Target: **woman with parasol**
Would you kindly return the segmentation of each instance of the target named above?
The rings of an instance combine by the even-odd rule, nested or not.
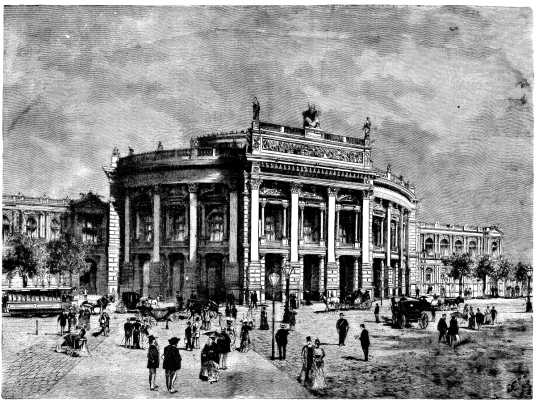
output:
[[[211,383],[217,382],[219,378],[219,371],[218,367],[219,357],[218,349],[215,340],[218,334],[215,332],[207,332],[204,334],[209,336],[209,337],[207,342],[203,348],[201,354],[201,368],[199,378],[204,381]]]

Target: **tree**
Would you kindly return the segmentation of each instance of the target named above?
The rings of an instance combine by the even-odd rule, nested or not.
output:
[[[497,282],[501,280],[505,281],[513,277],[514,271],[514,266],[508,259],[504,257],[500,257],[500,258],[492,262],[492,270],[490,276]]]
[[[15,274],[19,274],[23,280],[23,286],[26,287],[28,283],[28,278],[32,278],[37,275],[41,274],[46,262],[47,253],[43,242],[23,234],[17,234],[8,239],[8,248],[3,257],[3,261],[2,272],[7,274],[10,280]]]
[[[514,274],[513,274],[516,281],[521,282],[522,282],[523,286],[527,283],[529,279],[529,274],[528,276],[529,271],[532,267],[531,268],[530,264],[520,262],[519,261],[515,267]]]
[[[48,270],[51,274],[68,273],[72,276],[73,273],[85,272],[90,269],[90,264],[86,261],[87,257],[87,246],[82,242],[76,239],[73,235],[67,233],[62,235],[59,239],[51,241],[47,244],[48,255],[46,263]]]
[[[451,256],[447,257],[442,260],[443,264],[451,267],[447,274],[450,277],[454,279],[459,281],[459,295],[462,296],[463,288],[463,278],[471,275],[474,262],[468,253],[462,253],[458,254],[452,254]]]
[[[489,255],[484,255],[478,259],[474,272],[474,276],[482,280],[483,284],[483,294],[485,294],[486,286],[486,282],[487,276],[491,275],[493,271],[493,263]]]

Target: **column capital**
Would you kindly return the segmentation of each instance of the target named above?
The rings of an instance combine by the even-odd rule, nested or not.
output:
[[[250,184],[251,190],[259,190],[260,187],[262,183],[262,179],[257,178],[253,178],[250,180]]]
[[[373,191],[371,190],[363,190],[363,199],[365,199],[370,200],[373,195]]]
[[[251,166],[251,175],[254,176],[258,177],[261,171],[260,166],[257,162],[253,162]]]
[[[199,186],[197,183],[188,183],[188,192],[191,193],[197,193]]]
[[[267,205],[267,200],[266,198],[262,198],[260,202],[263,209],[264,207],[265,209],[266,203]]]
[[[328,196],[332,197],[337,195],[339,188],[334,187],[330,186],[327,190],[328,192]]]
[[[282,204],[283,208],[288,208],[289,204],[288,200],[282,200]]]
[[[298,205],[301,210],[303,210],[305,206],[305,202],[303,201],[299,201]]]
[[[320,203],[320,207],[319,207],[321,211],[325,211],[326,209],[326,205],[323,201],[323,203]]]
[[[291,193],[296,194],[300,194],[301,188],[302,188],[302,184],[300,183],[292,183],[291,186]]]

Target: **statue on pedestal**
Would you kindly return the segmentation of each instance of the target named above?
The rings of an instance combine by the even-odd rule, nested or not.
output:
[[[309,104],[308,106],[308,110],[307,110],[302,113],[303,117],[303,127],[306,128],[320,128],[319,115],[319,111],[317,111],[315,105],[313,104]]]
[[[369,139],[371,128],[371,122],[369,117],[366,117],[366,120],[364,124],[362,129],[364,134],[364,138],[367,139]]]
[[[257,121],[259,120],[260,110],[260,105],[257,98],[258,97],[254,97],[252,106],[253,108],[253,121]]]
[[[161,141],[159,141],[157,146],[157,150],[155,151],[163,151],[164,149],[163,145]]]

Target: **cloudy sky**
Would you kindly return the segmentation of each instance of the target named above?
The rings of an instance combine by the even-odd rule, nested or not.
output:
[[[108,162],[114,144],[125,154],[129,145],[137,151],[152,151],[161,140],[166,148],[187,145],[190,137],[216,130],[243,130],[250,124],[252,96],[260,98],[262,120],[297,126],[301,125],[301,113],[309,102],[317,103],[325,131],[357,136],[367,115],[373,122],[374,166],[383,169],[390,162],[394,172],[410,179],[417,187],[420,220],[448,223],[496,224],[505,231],[505,249],[515,258],[530,259],[532,246],[533,117],[532,110],[532,14],[529,8],[346,6],[300,7],[145,7],[9,6],[4,9],[3,191],[60,197],[90,190],[108,196],[107,182],[101,167]]]

